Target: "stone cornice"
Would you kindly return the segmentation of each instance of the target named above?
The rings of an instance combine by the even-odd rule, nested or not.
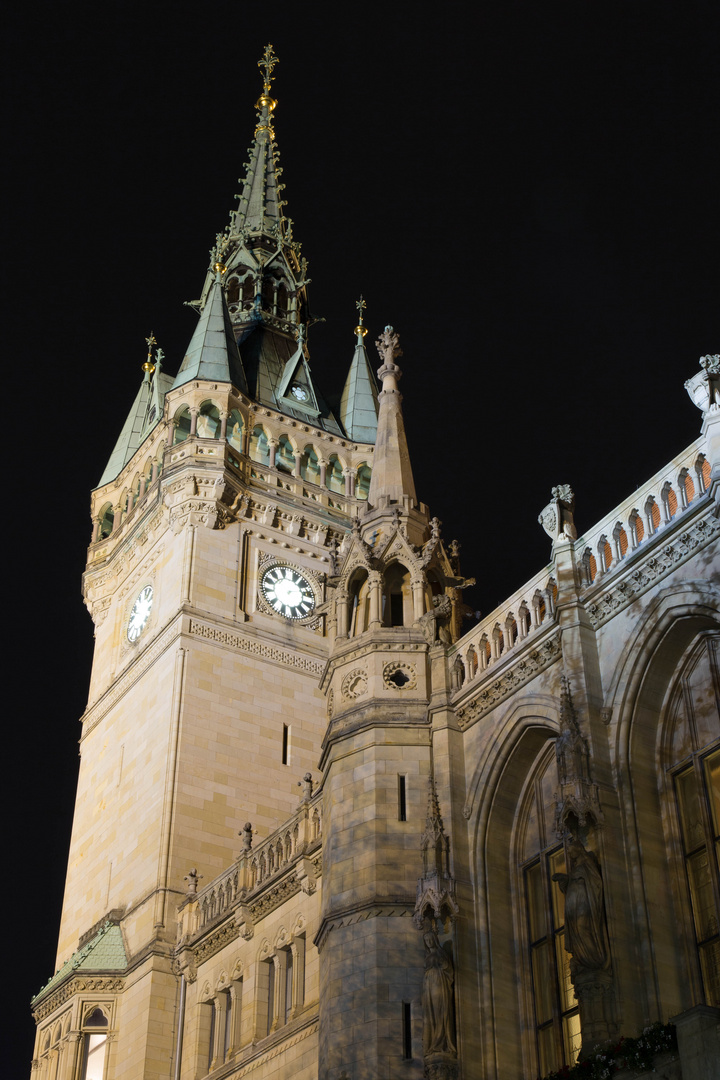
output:
[[[704,513],[693,520],[684,520],[683,527],[668,537],[664,531],[657,544],[639,549],[619,565],[615,571],[605,574],[583,593],[582,599],[593,629],[598,629],[631,603],[713,541],[720,533],[720,521],[715,515],[715,506],[709,502],[703,507]]]
[[[191,636],[214,642],[224,646],[307,674],[319,680],[325,667],[325,661],[300,652],[297,646],[285,647],[265,643],[252,636],[244,634],[235,629],[218,625],[213,625],[192,615],[189,625],[189,632]]]
[[[327,939],[328,934],[335,929],[369,919],[380,917],[402,917],[412,920],[415,908],[416,896],[394,896],[384,897],[378,896],[360,904],[349,905],[343,909],[331,912],[323,917],[318,931],[314,939],[314,943],[320,952]]]
[[[472,689],[462,688],[466,692],[458,697],[462,702],[455,710],[459,726],[463,731],[540,672],[557,660],[561,654],[560,631],[557,626],[549,626],[546,634],[529,642],[526,648],[520,650],[515,654],[509,654],[506,660],[492,665],[473,681],[476,685]]]

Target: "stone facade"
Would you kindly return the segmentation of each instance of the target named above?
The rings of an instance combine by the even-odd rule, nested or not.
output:
[[[83,586],[96,640],[56,974],[33,1001],[38,1028],[33,1075],[40,1080],[198,1080],[202,1077],[313,1080],[535,1078],[655,1021],[676,1021],[679,1050],[661,1059],[668,1076],[696,1080],[717,1070],[720,993],[720,883],[717,860],[720,723],[718,715],[720,419],[716,357],[705,357],[687,387],[703,416],[699,439],[582,536],[576,534],[572,491],[560,485],[539,517],[552,542],[549,564],[496,610],[462,634],[464,578],[439,523],[417,499],[402,421],[398,335],[388,326],[381,336],[376,442],[353,439],[353,392],[346,390],[340,425],[312,384],[305,348],[302,268],[273,186],[271,54],[267,52],[255,147],[238,214],[218,243],[203,295],[202,339],[195,337],[174,385],[150,350],[138,423],[131,417],[93,499],[94,529]],[[361,320],[351,385],[370,386]],[[282,254],[283,272],[270,276],[262,252]],[[375,390],[358,404],[366,433]]]

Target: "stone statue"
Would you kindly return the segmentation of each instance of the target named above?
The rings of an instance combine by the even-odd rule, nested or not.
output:
[[[565,897],[565,950],[572,954],[571,971],[573,978],[585,972],[605,970],[609,967],[610,958],[604,911],[602,878],[599,863],[595,854],[584,847],[580,840],[571,835],[565,843],[568,873],[553,875]]]
[[[447,645],[451,644],[451,636],[447,625],[452,613],[452,605],[449,597],[443,594],[433,597],[433,608],[421,616],[418,622],[426,642],[431,645],[439,639],[442,643]]]
[[[393,366],[396,359],[403,355],[402,350],[399,345],[399,336],[392,326],[388,325],[375,343],[384,364],[388,366]]]
[[[436,930],[431,928],[426,930],[423,936],[426,952],[422,994],[423,1014],[423,1050],[425,1056],[438,1053],[457,1053],[454,1038],[453,1003],[452,989],[454,978],[452,961],[440,944]]]
[[[197,868],[192,868],[184,878],[184,881],[188,882],[187,890],[188,896],[193,896],[197,894],[199,880],[204,876],[198,873]]]
[[[246,822],[239,834],[242,838],[243,852],[245,853],[250,851],[252,847],[252,825],[250,822]]]
[[[302,788],[301,801],[306,802],[312,798],[313,790],[313,780],[311,772],[306,772],[303,777],[302,780],[298,781],[298,786]]]

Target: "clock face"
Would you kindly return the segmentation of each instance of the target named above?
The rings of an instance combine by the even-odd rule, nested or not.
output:
[[[149,618],[153,600],[153,590],[151,586],[147,585],[143,589],[134,602],[130,615],[127,631],[127,638],[131,643],[137,640],[147,624]]]
[[[275,565],[262,575],[261,588],[263,596],[275,611],[288,618],[301,619],[311,614],[315,605],[315,598],[311,586],[299,571],[287,565]]]

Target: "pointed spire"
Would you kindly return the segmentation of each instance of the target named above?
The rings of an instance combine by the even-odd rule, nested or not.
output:
[[[368,331],[363,322],[363,312],[367,306],[362,296],[356,304],[359,312],[359,320],[354,332],[356,336],[356,343],[354,355],[342,394],[339,410],[339,418],[348,437],[359,442],[374,443],[377,434],[378,412],[378,396],[376,384],[364,343],[364,339]]]
[[[379,397],[379,414],[373,466],[368,502],[372,506],[378,506],[382,502],[393,502],[402,503],[407,496],[412,505],[417,502],[401,406],[402,397],[397,386],[402,374],[401,370],[394,360],[403,354],[399,344],[399,337],[392,326],[387,326],[376,342],[383,363],[377,373],[383,385]]]
[[[222,283],[223,264],[215,261],[215,278],[195,331],[174,383],[174,388],[196,379],[231,383],[240,390],[247,391],[247,383],[230,319]]]
[[[278,182],[282,171],[279,167],[272,116],[278,102],[270,96],[273,69],[279,61],[269,43],[258,65],[264,72],[262,93],[256,104],[258,118],[243,187],[237,211],[233,214],[232,232],[239,232],[244,229],[253,232],[261,231],[274,233],[280,238],[287,230],[283,210],[284,203],[280,196],[284,186]]]
[[[153,359],[152,351],[157,342],[152,331],[149,337],[145,339],[148,347],[147,357],[142,366],[143,380],[102,476],[97,486],[100,487],[116,478],[144,440],[162,418],[164,406],[164,398],[172,384],[172,378],[161,372],[161,364],[164,354],[160,348],[156,348],[156,354]]]

